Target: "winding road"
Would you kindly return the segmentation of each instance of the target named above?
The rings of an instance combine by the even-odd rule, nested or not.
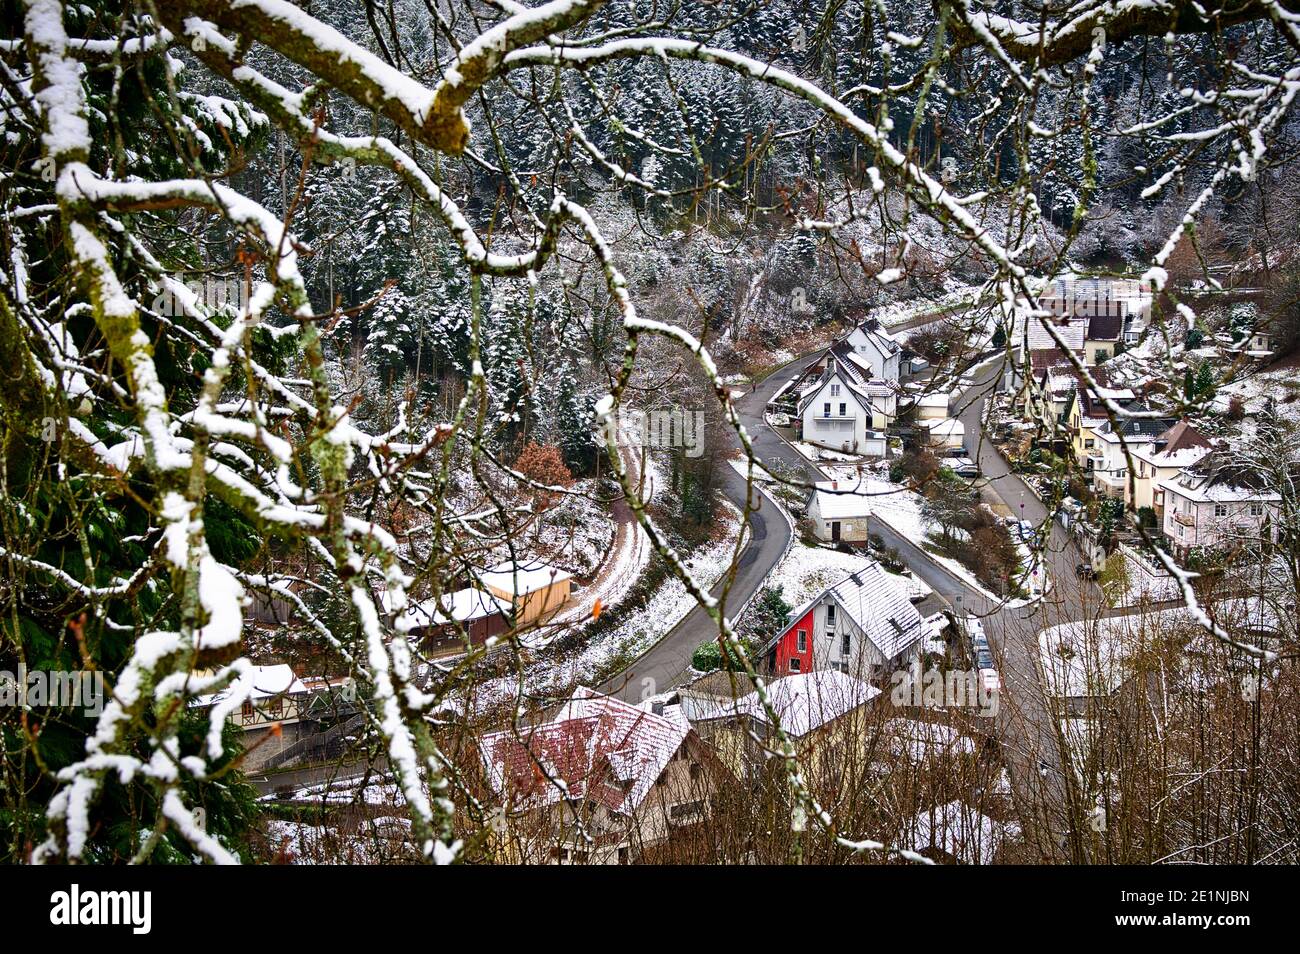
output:
[[[1079,817],[1077,788],[1064,766],[1058,735],[1058,721],[1048,705],[1037,660],[1039,632],[1045,627],[1107,612],[1098,587],[1077,577],[1074,568],[1082,558],[1071,534],[1050,518],[1047,509],[982,432],[982,411],[1000,373],[997,362],[976,367],[972,384],[955,399],[954,413],[965,425],[969,452],[982,471],[977,483],[985,500],[1024,520],[1051,528],[1043,555],[1053,586],[1043,600],[1027,605],[1006,605],[950,573],[914,542],[878,520],[873,529],[898,551],[909,568],[961,615],[979,615],[998,662],[1004,686],[992,733],[1001,745],[1021,814],[1037,812],[1035,831],[1062,832],[1076,829],[1069,819]],[[678,685],[686,675],[692,652],[702,642],[716,636],[717,626],[705,611],[696,606],[656,644],[602,688],[632,702]],[[727,599],[729,607],[743,606],[782,559],[790,545],[791,525],[767,496],[743,529],[746,540]],[[765,425],[764,410],[771,397],[801,371],[805,357],[789,362],[736,402],[739,416],[762,462],[779,461],[815,481],[825,475]],[[1055,842],[1033,846],[1043,858],[1085,860],[1085,847],[1058,835]],[[724,492],[739,509],[744,507],[746,482],[727,461],[720,461]],[[710,591],[717,597],[725,585],[722,580]]]

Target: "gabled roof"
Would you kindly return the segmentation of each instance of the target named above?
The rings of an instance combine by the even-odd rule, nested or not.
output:
[[[791,624],[767,640],[758,650],[760,655],[767,652],[783,638],[812,605],[822,603],[828,598],[833,599],[842,612],[848,616],[885,659],[894,659],[924,636],[923,620],[910,599],[910,591],[903,580],[888,573],[875,560],[867,560],[861,568],[822,592],[794,611],[790,616]]]
[[[1170,428],[1170,420],[1162,418],[1158,419],[1146,418],[1123,417],[1118,419],[1118,427],[1113,427],[1109,420],[1094,431],[1097,438],[1111,442],[1118,442],[1121,436],[1128,442],[1148,444],[1153,442]]]
[[[237,678],[229,685],[214,693],[194,697],[190,705],[205,707],[224,700],[234,694],[245,696],[250,702],[280,696],[306,695],[307,688],[287,663],[267,666],[252,665],[247,672]]]
[[[823,481],[815,483],[811,497],[823,519],[841,519],[866,517],[871,511],[871,498],[873,481],[865,478],[861,481]],[[893,485],[881,485],[889,489],[876,492],[897,492]]]
[[[895,394],[897,390],[887,382],[871,379],[871,366],[863,362],[845,341],[840,341],[823,353],[826,366],[820,379],[814,384],[800,391],[797,407],[801,415],[833,378],[838,377],[855,399],[855,403],[866,413],[870,413],[875,399]],[[809,366],[809,370],[821,364],[820,360]]]
[[[1086,335],[1087,340],[1096,341],[1117,341],[1123,333],[1124,319],[1122,315],[1118,314],[1111,315],[1095,315],[1088,319],[1088,329]]]
[[[766,688],[769,706],[785,732],[795,738],[800,738],[859,708],[881,694],[881,690],[838,670],[823,669],[788,675],[770,682]],[[733,701],[723,701],[713,711],[700,715],[700,721],[741,716],[767,725],[771,721],[756,690]]]
[[[902,348],[889,332],[885,331],[878,321],[874,319],[869,319],[858,326],[856,330],[862,334],[869,343],[873,345],[882,357],[888,357],[901,352]]]
[[[1215,460],[1214,455],[1207,455],[1194,470],[1186,470],[1176,476],[1160,482],[1159,486],[1182,496],[1198,502],[1276,502],[1282,498],[1279,493],[1264,485],[1265,481],[1263,475],[1232,466],[1222,460]]]
[[[472,588],[466,588],[450,593],[444,593],[440,599],[431,599],[413,603],[401,616],[412,627],[441,626],[450,623],[464,623],[509,611],[510,605],[488,591]]]
[[[478,575],[482,584],[497,591],[521,596],[547,587],[554,583],[570,580],[571,576],[568,572],[540,561],[513,564],[508,561]]]
[[[1156,467],[1188,467],[1197,463],[1210,453],[1211,447],[1210,441],[1185,420],[1176,423],[1158,436],[1152,444],[1135,450],[1135,455]]]
[[[1029,351],[1044,350],[1055,350],[1059,352],[1060,347],[1044,325],[1045,320],[1051,324],[1053,329],[1070,351],[1083,352],[1087,326],[1087,320],[1079,318],[1056,318],[1049,316],[1029,315],[1026,319]],[[1025,339],[1019,335],[1013,339],[1013,345],[1020,345]]]
[[[665,707],[663,716],[580,686],[552,720],[522,731],[505,730],[486,734],[480,741],[480,753],[494,790],[516,807],[541,807],[569,798],[586,799],[627,815],[640,805],[691,732],[679,706]]]

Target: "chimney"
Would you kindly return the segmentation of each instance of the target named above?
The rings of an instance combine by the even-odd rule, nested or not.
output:
[[[838,481],[836,481],[838,480],[832,481],[832,489],[837,491],[838,487]]]

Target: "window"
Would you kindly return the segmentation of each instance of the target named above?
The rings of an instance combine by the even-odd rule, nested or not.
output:
[[[1094,438],[1086,438],[1083,443],[1085,448],[1093,448],[1095,444]]]
[[[831,413],[831,404],[828,402],[823,404],[823,417],[830,417]]]
[[[1107,361],[1110,356],[1109,350],[1104,348],[1096,349],[1095,360],[1097,362]]]
[[[1264,507],[1262,503],[1258,502],[1252,502],[1250,505],[1250,515],[1256,517],[1262,516],[1264,512]]]
[[[846,403],[841,402],[839,405],[839,416],[846,416]]]
[[[834,629],[836,622],[836,607],[833,603],[826,606],[826,625],[828,629]]]
[[[830,387],[830,392],[831,396],[838,396],[840,393],[840,384],[832,384]]]
[[[1214,517],[1226,517],[1228,514],[1228,506],[1224,503],[1216,503],[1214,506]]]
[[[807,651],[807,634],[805,630],[801,629],[797,631],[797,651],[803,653]]]
[[[801,666],[801,660],[797,657],[791,657],[789,661],[790,671],[793,672],[800,672]]]
[[[841,657],[848,657],[851,653],[851,634],[846,633],[842,635],[841,642]]]

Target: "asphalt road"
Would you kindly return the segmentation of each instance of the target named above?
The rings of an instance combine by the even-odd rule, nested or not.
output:
[[[1034,806],[1041,815],[1035,829],[1054,833],[1071,829],[1068,817],[1078,818],[1078,794],[1070,770],[1063,770],[1057,720],[1048,707],[1038,660],[1038,632],[1049,625],[1106,612],[1097,587],[1076,577],[1075,568],[1082,558],[1071,534],[1048,517],[1047,509],[981,432],[982,408],[996,381],[998,365],[977,368],[973,385],[956,399],[956,414],[966,427],[968,451],[980,466],[979,486],[986,501],[1003,505],[1015,516],[1050,529],[1042,557],[1054,585],[1039,603],[1011,607],[992,599],[949,572],[912,541],[878,521],[873,529],[899,552],[907,566],[960,614],[979,615],[998,663],[1003,685],[993,730],[1007,761],[1014,796],[1026,814]],[[665,638],[602,688],[635,702],[680,683],[696,646],[717,635],[716,623],[697,606]],[[739,607],[760,586],[786,550],[790,534],[788,523],[766,497],[746,525],[746,542],[726,604]],[[781,461],[813,482],[825,475],[766,426],[762,411],[775,392],[802,369],[805,359],[798,359],[770,375],[750,394],[736,401],[740,417],[761,461]],[[745,481],[724,460],[720,464],[724,492],[739,507],[744,507]],[[1082,846],[1059,841],[1035,846],[1044,858],[1087,860]]]
[[[695,647],[717,635],[717,623],[697,605],[664,638],[601,688],[634,703],[678,684],[686,673]],[[723,609],[730,618],[761,585],[784,554],[790,541],[790,526],[769,498],[756,491],[759,506],[744,526],[745,542]],[[785,382],[800,372],[806,359],[797,359],[765,378],[754,390],[736,401],[737,412],[760,461],[782,460],[792,467],[801,468],[810,480],[820,479],[818,471],[767,427],[763,417],[767,402]],[[746,499],[746,481],[731,465],[727,455],[740,446],[734,435],[732,444],[719,452],[718,470],[725,495],[743,512]],[[718,598],[727,581],[723,579],[710,592]]]

